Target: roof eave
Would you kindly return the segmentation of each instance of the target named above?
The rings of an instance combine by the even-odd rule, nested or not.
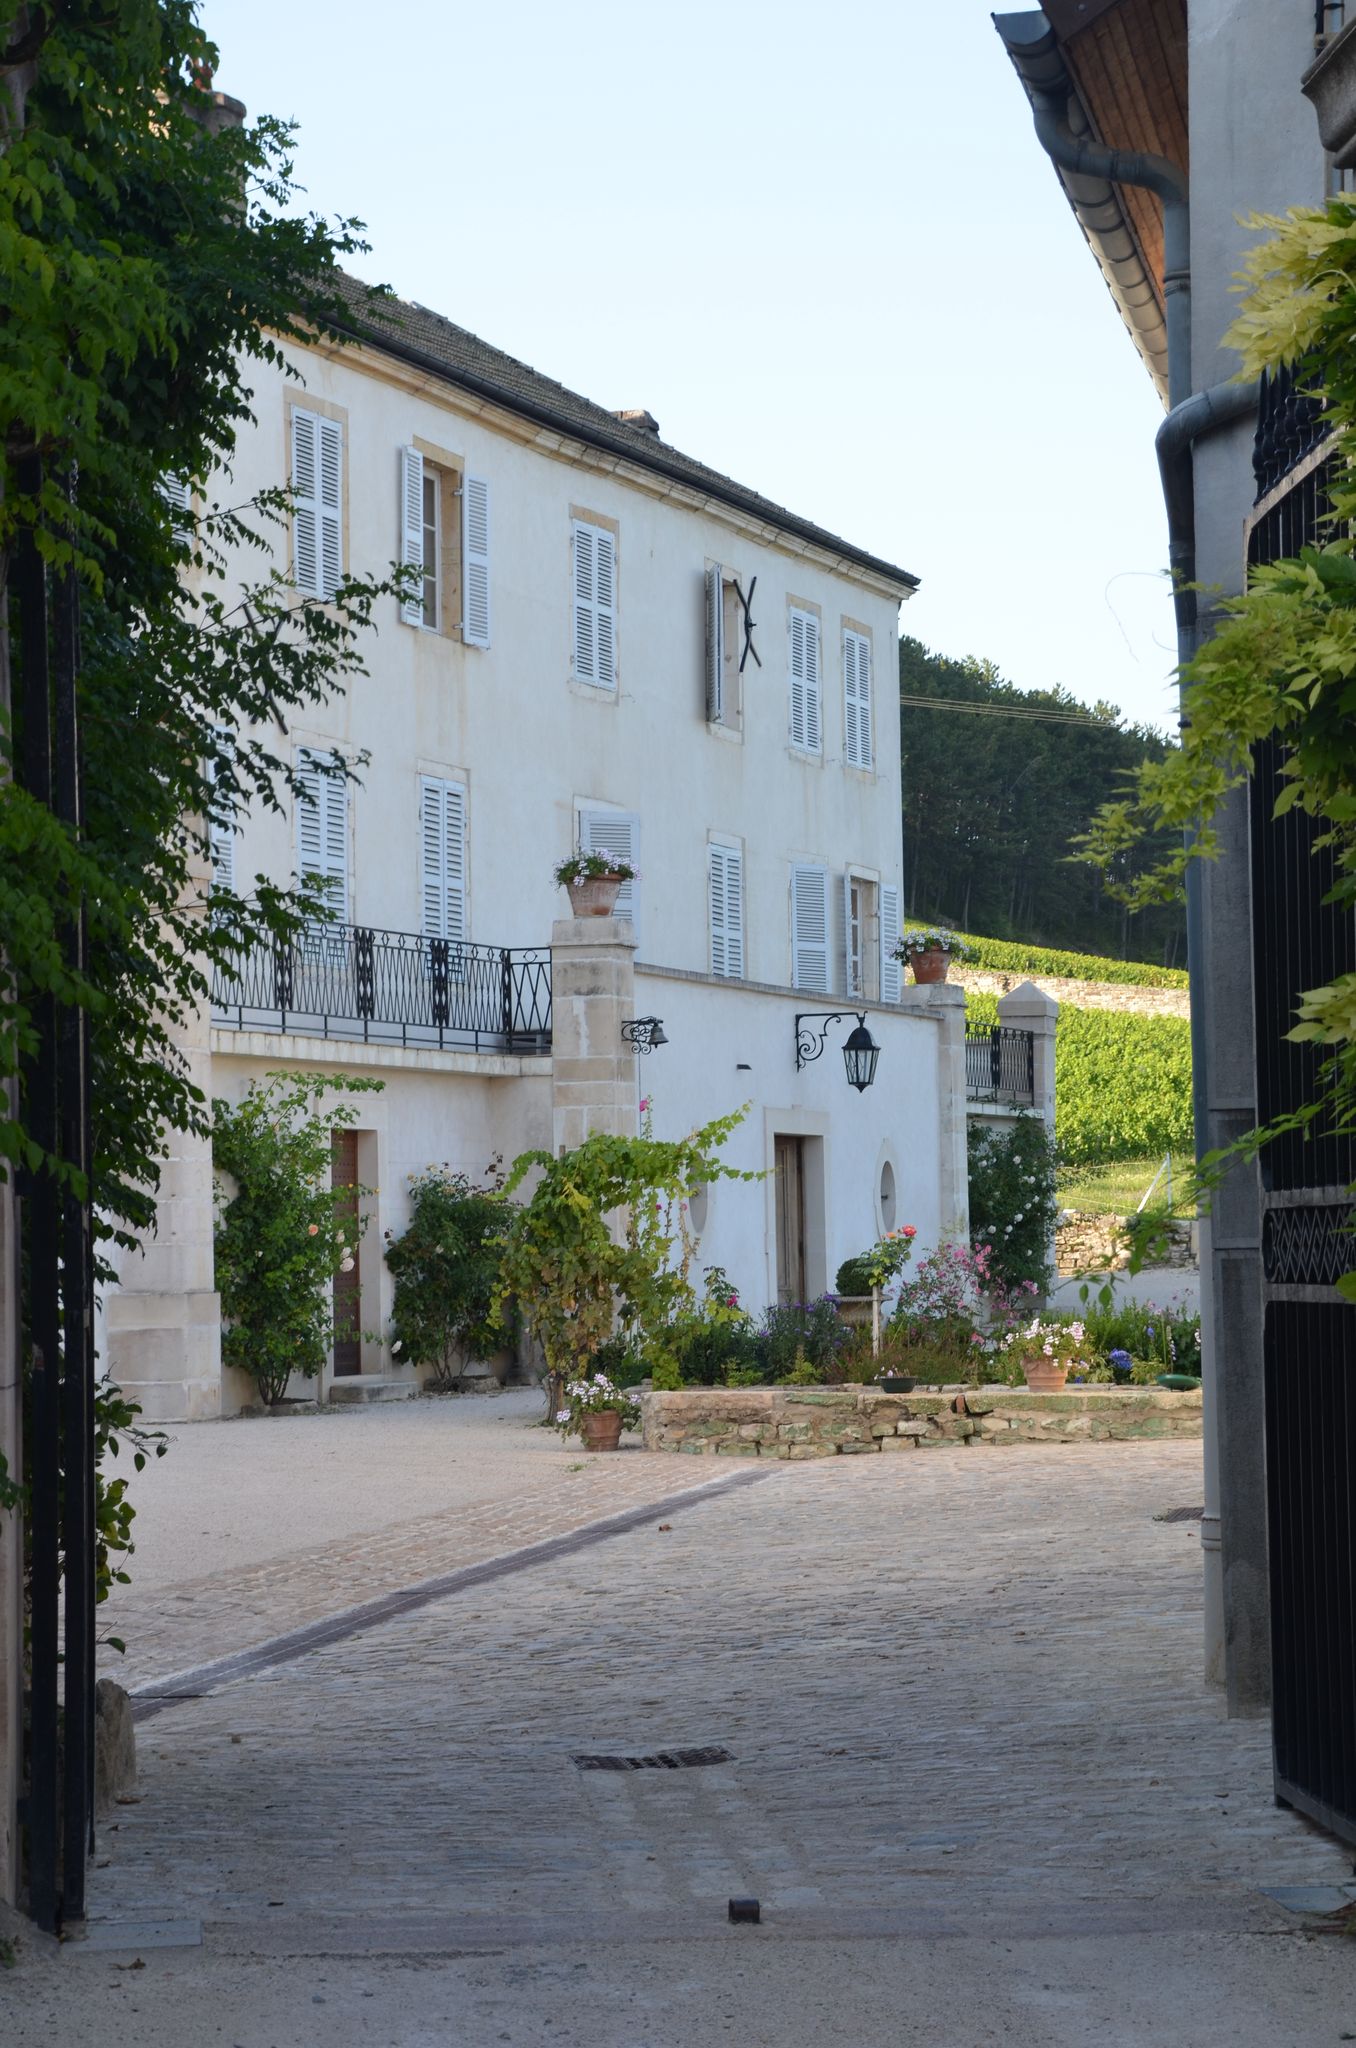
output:
[[[1116,186],[1107,180],[1075,174],[1053,167],[1132,339],[1165,405],[1168,399],[1167,331],[1156,281],[1149,272]],[[1058,39],[1043,11],[993,15],[993,21],[1029,101],[1034,105],[1037,95],[1062,92],[1067,100],[1069,125],[1074,134],[1104,142],[1090,118],[1062,55]]]

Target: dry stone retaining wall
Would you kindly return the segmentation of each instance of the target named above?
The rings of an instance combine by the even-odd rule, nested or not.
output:
[[[1087,981],[1073,978],[1019,973],[952,965],[948,978],[968,990],[1002,996],[1028,981],[1063,1006],[1157,1016],[1190,1017],[1190,992],[1182,988],[1159,988],[1140,984]]]
[[[647,1450],[790,1460],[879,1452],[901,1452],[946,1446],[1199,1438],[1202,1432],[1201,1394],[1156,1388],[1081,1387],[1050,1395],[1006,1386],[928,1393],[891,1394],[856,1386],[839,1388],[698,1389],[643,1395],[643,1440]]]
[[[1127,1221],[1116,1217],[1062,1210],[1056,1229],[1056,1268],[1060,1276],[1123,1270],[1129,1263],[1130,1248]],[[1153,1267],[1192,1272],[1198,1267],[1196,1227],[1187,1219],[1174,1219],[1165,1226],[1159,1247],[1153,1251]]]

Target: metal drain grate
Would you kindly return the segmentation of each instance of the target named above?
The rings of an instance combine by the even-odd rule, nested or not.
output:
[[[1205,1511],[1203,1507],[1181,1507],[1155,1514],[1152,1519],[1159,1523],[1181,1523],[1203,1520]]]
[[[638,1756],[595,1754],[577,1754],[571,1758],[579,1769],[623,1772],[650,1769],[664,1769],[671,1770],[709,1766],[733,1760],[731,1751],[719,1746],[662,1751]]]

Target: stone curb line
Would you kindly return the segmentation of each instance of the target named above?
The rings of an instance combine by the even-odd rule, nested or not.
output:
[[[139,1723],[169,1707],[207,1696],[225,1685],[298,1658],[463,1591],[575,1553],[650,1522],[777,1475],[781,1466],[771,1465],[736,1472],[592,1522],[562,1536],[550,1538],[365,1602],[238,1652],[151,1681],[131,1693],[133,1718]]]

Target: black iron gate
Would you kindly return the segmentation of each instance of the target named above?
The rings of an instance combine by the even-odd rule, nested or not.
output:
[[[1349,1234],[1356,1151],[1350,1139],[1318,1125],[1274,1139],[1261,1153],[1266,1441],[1272,1646],[1274,1774],[1277,1797],[1356,1842],[1356,1310],[1335,1293],[1333,1282],[1356,1261]],[[1287,1115],[1316,1094],[1321,1049],[1287,1041],[1299,993],[1356,969],[1356,916],[1324,900],[1336,876],[1330,853],[1314,845],[1321,827],[1297,809],[1274,817],[1284,755],[1275,745],[1260,751],[1251,788],[1252,927],[1258,1117],[1263,1124]],[[1327,470],[1322,413],[1283,374],[1264,384],[1254,463],[1258,494],[1248,542],[1251,565],[1282,559],[1324,535]]]
[[[93,1814],[95,1590],[93,1251],[87,1180],[90,1164],[90,1080],[86,1013],[45,993],[34,1002],[36,1044],[20,1075],[24,1120],[29,1136],[62,1171],[44,1165],[19,1177],[21,1331],[28,1364],[25,1427],[28,1521],[29,1657],[23,1824],[28,1911],[49,1931],[82,1917]],[[48,569],[30,530],[16,541],[11,584],[11,622],[17,659],[15,779],[29,796],[75,833],[82,824],[77,712],[78,609],[76,577],[70,568]],[[86,956],[85,911],[77,906],[57,926],[65,967],[83,974]],[[43,483],[41,463],[34,457],[20,467],[19,493],[35,502]]]

